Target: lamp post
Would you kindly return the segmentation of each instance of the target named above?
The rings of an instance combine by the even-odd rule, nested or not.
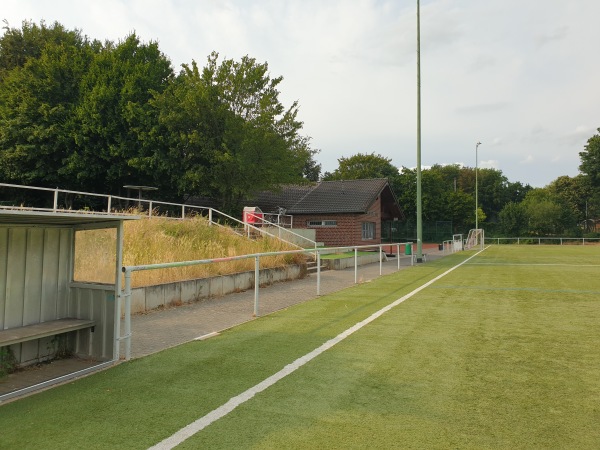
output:
[[[481,143],[479,140],[476,144],[476,157],[475,178],[475,229],[478,229],[478,148]]]
[[[422,256],[422,203],[421,180],[422,176],[421,171],[421,87],[420,64],[420,2],[417,0],[417,169],[417,184],[416,188],[417,192],[416,205],[417,246],[416,251],[416,260],[420,263],[423,261]]]

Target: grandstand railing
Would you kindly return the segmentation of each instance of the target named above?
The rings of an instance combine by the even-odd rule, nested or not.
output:
[[[0,209],[15,209],[36,211],[68,213],[85,211],[96,214],[129,214],[139,216],[155,217],[158,215],[172,219],[184,219],[199,216],[206,217],[210,225],[226,226],[219,222],[235,225],[230,228],[240,235],[254,235],[267,236],[284,241],[298,248],[317,248],[316,242],[275,223],[263,219],[262,224],[274,229],[275,233],[261,227],[246,223],[219,210],[209,207],[151,200],[140,198],[135,198],[52,188],[36,187],[4,183],[0,183],[0,188],[45,192],[50,193],[52,207],[43,207],[28,205],[0,204]],[[89,207],[73,209],[67,206],[67,197],[71,196],[88,197],[100,199],[101,211],[94,210]],[[138,209],[117,211],[116,203],[124,203],[128,205],[132,204],[137,205]],[[236,227],[245,231],[239,233]],[[63,195],[63,204],[59,201]]]

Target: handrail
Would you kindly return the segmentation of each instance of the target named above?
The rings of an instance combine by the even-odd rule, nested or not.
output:
[[[279,230],[279,237],[273,234],[256,226],[247,223],[211,207],[207,207],[187,204],[159,201],[137,198],[124,197],[115,195],[102,194],[68,190],[56,188],[35,187],[5,183],[0,183],[0,187],[42,191],[54,193],[53,204],[53,208],[31,207],[9,206],[0,205],[0,209],[23,209],[36,211],[57,212],[73,212],[73,210],[58,207],[58,193],[107,198],[106,211],[94,211],[98,214],[110,214],[113,209],[112,204],[113,200],[121,200],[140,204],[148,205],[148,217],[151,218],[155,205],[166,206],[174,206],[182,209],[180,217],[170,217],[174,219],[180,218],[186,219],[186,210],[206,211],[208,214],[208,223],[223,226],[213,220],[215,215],[221,216],[238,224],[243,226],[248,230],[252,229],[262,235],[266,235],[276,239],[282,240],[298,248],[304,248],[301,246],[293,243],[286,240],[281,237],[281,230],[309,243],[311,248],[317,248],[317,243],[305,237],[271,222],[265,221],[269,226],[273,226]],[[135,215],[141,215],[137,211]]]
[[[402,256],[400,250],[400,245],[412,245],[408,242],[403,243],[391,243],[341,247],[324,247],[320,248],[258,253],[227,257],[188,261],[161,263],[121,267],[124,275],[124,288],[119,297],[119,304],[116,310],[121,311],[121,300],[124,299],[124,326],[123,335],[116,338],[125,342],[125,359],[129,360],[131,356],[131,303],[132,293],[131,278],[133,272],[139,271],[174,268],[255,258],[254,302],[254,316],[258,316],[260,279],[260,258],[270,256],[316,252],[317,258],[317,296],[320,296],[320,285],[321,277],[320,254],[334,253],[354,249],[354,259],[355,283],[358,283],[358,249],[377,248],[379,253],[379,271],[382,276],[383,251],[384,247],[396,246],[397,267],[400,271],[400,260]],[[414,265],[414,258],[410,255],[411,265]]]
[[[275,236],[265,231],[268,234],[273,237],[289,242],[281,237],[281,233],[282,231],[302,240],[309,243],[311,248],[317,248],[317,242],[312,240],[293,231],[274,223],[269,221],[258,215],[251,214],[256,219],[254,220],[259,220],[262,225],[271,226],[277,228],[279,236]],[[292,243],[290,244],[294,245],[299,248],[305,248],[303,247]],[[244,225],[248,225],[245,222]],[[253,228],[257,229],[257,227],[253,227]]]

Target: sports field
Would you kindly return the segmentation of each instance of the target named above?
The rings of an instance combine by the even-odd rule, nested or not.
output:
[[[600,246],[493,246],[481,252],[462,252],[314,300],[240,326],[209,340],[192,342],[5,405],[0,406],[0,448],[150,448],[169,448],[180,442],[180,448],[515,448],[600,448]]]

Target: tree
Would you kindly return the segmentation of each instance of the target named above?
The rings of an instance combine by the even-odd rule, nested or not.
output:
[[[514,237],[518,237],[524,235],[527,231],[527,221],[526,212],[522,204],[511,201],[505,205],[499,214],[499,222],[500,230],[505,236]]]
[[[326,180],[347,180],[377,178],[388,178],[391,184],[395,182],[399,174],[398,168],[393,165],[390,159],[374,153],[366,154],[359,153],[348,158],[344,157],[338,159],[338,168],[331,173],[327,172],[322,179]]]
[[[11,28],[6,20],[4,20],[4,33],[0,40],[0,81],[14,69],[24,67],[29,60],[40,58],[48,46],[57,46],[78,47],[85,43],[88,44],[87,38],[83,37],[78,30],[69,31],[56,21],[50,27],[43,21],[38,25],[30,21],[23,21],[21,28]],[[95,42],[90,45],[96,45],[99,43]]]
[[[546,236],[570,234],[577,234],[578,232],[576,217],[573,211],[566,202],[546,188],[537,188],[528,192],[522,204],[527,222],[527,227],[531,235],[540,236]]]
[[[11,30],[1,53],[5,62],[0,95],[0,174],[5,180],[19,183],[100,192],[118,192],[124,183],[145,184],[150,176],[144,167],[135,166],[138,157],[155,144],[146,137],[146,130],[151,129],[153,120],[157,120],[148,106],[153,91],[163,91],[172,75],[171,63],[160,53],[156,43],[144,44],[133,34],[117,45],[107,42],[103,47],[98,41],[90,42],[77,31],[68,31],[58,24],[48,29],[43,23],[38,27],[25,21],[22,31]],[[27,56],[19,60],[18,49],[25,49]]]
[[[101,192],[118,192],[124,184],[145,185],[155,183],[157,179],[149,168],[140,163],[140,157],[154,150],[156,143],[148,134],[158,119],[156,112],[149,104],[155,93],[164,92],[174,74],[170,62],[160,51],[156,42],[142,43],[134,33],[118,44],[108,42],[94,59],[81,83],[81,100],[76,109],[75,119],[78,125],[75,134],[76,146],[65,160],[65,168],[61,171],[81,189],[85,186]]]
[[[579,175],[575,177],[563,176],[559,177],[547,186],[550,193],[559,198],[573,213],[577,222],[583,222],[586,218],[586,212],[588,206],[592,206],[593,194],[593,190],[589,183],[589,178],[583,175]]]
[[[39,28],[25,21],[23,31],[11,30],[0,40],[2,67],[0,82],[0,177],[9,182],[55,187],[59,185],[70,187],[61,173],[63,162],[75,145],[74,136],[77,126],[72,117],[80,95],[80,82],[94,56],[95,48],[79,32],[66,30],[57,24],[49,29],[42,24]],[[19,55],[19,49],[23,50],[24,55]]]
[[[583,151],[579,153],[581,160],[581,164],[579,168],[581,172],[589,177],[591,185],[595,188],[600,188],[600,135],[596,134],[588,139]],[[596,130],[600,133],[600,127]]]
[[[228,60],[218,63],[218,55],[214,53],[208,57],[208,65],[201,71],[195,62],[190,65],[184,65],[183,70],[163,93],[155,95],[152,104],[159,116],[159,122],[152,135],[160,137],[160,145],[156,145],[156,151],[139,160],[170,180],[181,195],[193,195],[208,196],[218,201],[222,210],[233,213],[239,212],[240,202],[259,191],[273,189],[280,183],[301,182],[304,176],[318,176],[321,167],[313,161],[314,150],[310,148],[309,139],[299,134],[303,124],[296,119],[298,108],[296,102],[287,111],[279,101],[276,87],[282,78],[269,79],[267,64],[258,64],[253,58],[245,57],[239,62]]]

